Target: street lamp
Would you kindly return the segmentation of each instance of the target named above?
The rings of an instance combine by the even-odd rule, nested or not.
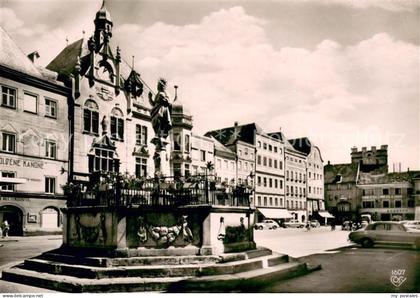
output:
[[[250,242],[252,238],[251,232],[252,234],[251,227],[250,219],[251,213],[251,200],[249,194],[248,197],[248,210],[247,214],[248,220],[248,237]],[[252,170],[249,175],[246,178],[247,184],[248,186],[248,177],[251,178],[252,184],[253,184],[251,190],[252,197],[254,197],[255,193],[255,182],[253,178],[255,177],[255,175]]]

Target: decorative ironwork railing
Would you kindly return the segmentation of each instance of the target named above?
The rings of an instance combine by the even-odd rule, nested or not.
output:
[[[241,186],[228,186],[224,187],[218,186],[215,182],[205,179],[188,182],[184,182],[168,177],[168,178],[140,180],[132,180],[130,184],[123,181],[105,182],[98,182],[93,186],[86,186],[74,185],[66,191],[68,199],[67,204],[68,207],[90,206],[125,206],[129,207],[144,206],[173,206],[200,205],[237,206],[250,207],[250,196],[252,191],[249,187]]]

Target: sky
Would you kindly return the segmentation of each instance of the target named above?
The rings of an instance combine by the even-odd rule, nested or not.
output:
[[[419,93],[420,75],[420,2],[409,0],[253,0],[243,1],[107,0],[106,5],[114,23],[112,45],[120,47],[123,58],[129,62],[134,55],[135,68],[153,89],[159,77],[164,76],[171,85],[179,85],[178,98],[194,117],[194,131],[200,134],[232,125],[236,120],[241,124],[256,122],[267,132],[282,130],[289,139],[306,136],[320,148],[324,162],[339,163],[350,163],[350,148],[354,146],[360,148],[388,144],[390,171],[395,163],[401,163],[403,169],[420,169],[420,100]],[[0,23],[26,54],[36,50],[42,55],[38,63],[45,66],[70,42],[93,35],[93,18],[103,0],[68,1],[64,0],[0,0]]]

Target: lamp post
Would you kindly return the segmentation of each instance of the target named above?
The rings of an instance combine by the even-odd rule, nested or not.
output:
[[[251,210],[251,200],[249,195],[248,197],[248,210],[247,214],[248,220],[248,240],[251,241],[252,239],[251,220],[250,222]],[[246,179],[248,185],[248,177],[251,178],[252,184],[254,184],[254,180],[255,174],[251,171],[249,175],[248,175]],[[255,191],[255,187],[256,186],[252,185],[251,192],[251,193],[254,198]]]

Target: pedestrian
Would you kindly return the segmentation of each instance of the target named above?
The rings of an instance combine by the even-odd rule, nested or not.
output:
[[[6,238],[8,237],[8,233],[10,228],[9,222],[8,224],[7,220],[4,220],[1,226],[2,234],[2,238]]]
[[[311,231],[310,230],[311,226],[310,228],[310,224],[311,223],[307,222],[306,227],[307,231]]]

